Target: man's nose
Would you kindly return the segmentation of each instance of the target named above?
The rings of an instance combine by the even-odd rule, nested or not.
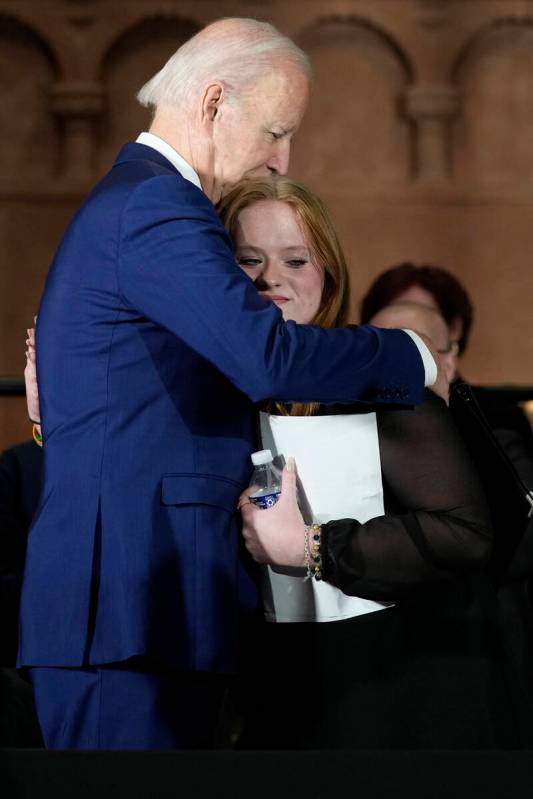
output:
[[[289,138],[285,138],[277,143],[276,151],[268,161],[267,166],[272,173],[284,176],[288,173],[290,154],[290,150],[291,144]]]

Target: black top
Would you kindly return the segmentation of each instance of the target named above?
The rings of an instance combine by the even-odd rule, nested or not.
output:
[[[378,600],[392,600],[411,595],[421,588],[454,579],[463,574],[481,570],[490,552],[492,532],[484,494],[475,470],[443,401],[429,391],[427,401],[413,410],[377,413],[386,515],[361,524],[352,519],[333,521],[323,526],[324,578],[347,594]]]

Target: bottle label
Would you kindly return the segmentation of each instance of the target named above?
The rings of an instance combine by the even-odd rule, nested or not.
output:
[[[273,493],[263,494],[258,493],[250,495],[250,500],[258,507],[262,509],[266,509],[271,507],[276,504],[280,496],[281,491],[279,490]]]

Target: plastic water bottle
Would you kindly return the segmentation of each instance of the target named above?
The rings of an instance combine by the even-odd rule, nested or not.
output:
[[[252,462],[255,468],[251,480],[251,485],[257,486],[256,490],[248,496],[254,504],[263,509],[271,507],[278,501],[281,491],[281,471],[274,465],[271,450],[268,449],[255,452],[251,455]]]

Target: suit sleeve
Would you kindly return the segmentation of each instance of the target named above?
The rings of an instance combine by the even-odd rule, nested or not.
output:
[[[125,304],[170,331],[223,372],[235,385],[253,400],[276,399],[286,402],[320,401],[326,403],[359,401],[412,405],[422,401],[424,380],[423,363],[416,346],[404,331],[387,331],[365,326],[348,329],[327,330],[283,321],[279,309],[259,297],[249,278],[236,266],[229,239],[210,202],[198,189],[173,176],[157,176],[143,182],[132,193],[122,215],[118,262],[120,292]]]
[[[476,473],[445,405],[440,399],[429,392],[426,402],[414,410],[380,414],[378,418],[383,479],[394,500],[397,512],[375,518],[363,524],[350,519],[332,521],[324,526],[324,578],[347,594],[376,599],[400,599],[425,586],[454,579],[462,574],[482,569],[490,552],[492,533],[485,498]]]

